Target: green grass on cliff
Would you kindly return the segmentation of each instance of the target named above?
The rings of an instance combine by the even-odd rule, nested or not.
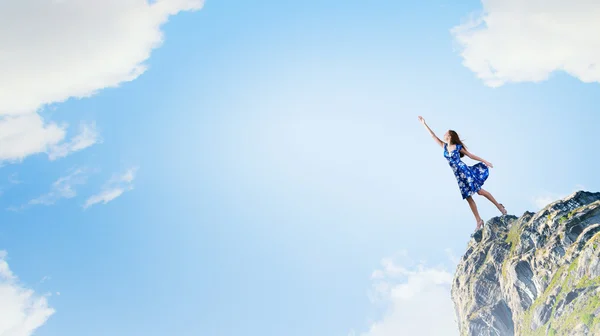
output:
[[[592,325],[594,322],[595,316],[592,314],[586,314],[582,316],[582,322],[588,326],[592,326]]]
[[[508,264],[507,260],[510,260],[516,248],[520,241],[521,230],[521,226],[518,222],[514,222],[506,236],[505,242],[511,245],[510,250],[506,259],[502,266],[502,278],[506,278]]]
[[[588,327],[591,335],[600,335],[600,314],[597,318],[594,314],[600,307],[600,296],[588,292],[585,297],[579,296],[572,302],[562,316],[555,318],[557,304],[566,297],[569,292],[579,288],[592,288],[600,285],[600,276],[592,279],[586,276],[580,279],[577,276],[577,271],[580,261],[579,254],[581,246],[574,244],[566,250],[566,260],[573,258],[571,262],[567,262],[548,275],[544,274],[543,284],[548,284],[527,310],[520,316],[513,316],[521,321],[515,321],[520,327],[521,335],[565,335],[584,324]],[[508,254],[501,267],[502,278],[506,281],[510,265],[520,258],[517,254],[517,248],[520,243],[524,228],[529,222],[514,221],[504,238],[505,243],[510,245]],[[552,292],[556,294],[553,305],[551,309],[549,321],[535,330],[531,330],[532,321],[535,310],[546,303]],[[577,208],[558,218],[548,214],[548,221],[555,221],[561,224],[578,216],[589,205]],[[597,233],[586,242],[586,247],[591,247],[595,250],[600,247],[600,233]],[[535,255],[530,256],[533,260],[547,258],[547,255],[538,255],[538,250]],[[563,226],[553,233],[564,238]]]
[[[559,283],[563,283],[562,279],[564,273],[567,269],[567,265],[564,265],[557,270],[552,278],[550,283],[544,292],[534,302],[529,309],[524,312],[523,321],[523,328],[528,335],[536,336],[539,335],[545,335],[545,330],[547,325],[550,321],[543,326],[538,327],[535,331],[531,330],[531,324],[533,316],[533,313],[538,306],[545,303],[553,289],[557,287]],[[553,308],[552,315],[554,314],[554,306]]]
[[[600,307],[600,299],[594,295],[590,295],[586,301],[576,303],[572,313],[561,317],[555,321],[551,321],[553,328],[554,326],[559,334],[566,334],[574,329],[578,325],[581,323],[585,324],[589,329],[594,328],[596,323],[598,323],[594,317],[593,312]]]
[[[557,319],[553,319],[556,312],[556,305],[571,291],[578,288],[587,288],[600,286],[600,277],[590,279],[587,275],[573,283],[575,272],[579,264],[580,259],[578,255],[573,261],[558,268],[551,279],[550,283],[541,295],[537,298],[529,309],[525,311],[522,319],[523,335],[537,336],[546,335],[546,330],[548,330],[548,335],[566,335],[583,322],[589,329],[591,334],[596,335],[600,335],[600,317],[595,317],[593,313],[600,307],[600,297],[592,293],[588,294],[588,298],[584,301],[579,298],[575,299],[573,311]],[[556,297],[554,306],[552,307],[551,318],[545,325],[538,327],[535,331],[530,329],[534,310],[544,304],[552,292],[560,285],[560,290]],[[600,232],[589,240],[586,245],[591,244],[596,250],[600,236]]]
[[[521,227],[522,226],[517,223],[515,223],[510,229],[506,237],[505,242],[511,244],[511,247],[510,254],[512,254],[516,248],[516,247],[520,241]]]

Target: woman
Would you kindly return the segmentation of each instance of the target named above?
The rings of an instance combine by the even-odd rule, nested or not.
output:
[[[426,128],[430,134],[439,145],[444,148],[444,156],[453,170],[459,186],[463,199],[466,199],[474,215],[477,222],[476,231],[482,227],[484,222],[479,215],[475,202],[471,196],[476,193],[485,197],[489,200],[500,210],[503,215],[508,214],[503,205],[498,203],[490,193],[481,188],[489,174],[488,167],[494,168],[492,164],[469,152],[464,145],[455,131],[451,130],[447,131],[444,135],[444,143],[439,139],[429,127],[426,123],[422,116],[418,116],[419,120]],[[468,166],[460,159],[466,155],[472,159],[480,162],[472,166]]]

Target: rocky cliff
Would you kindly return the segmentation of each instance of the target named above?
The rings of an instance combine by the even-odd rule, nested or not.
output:
[[[580,191],[547,206],[537,213],[526,212],[519,218],[510,215],[494,218],[487,222],[482,230],[476,232],[468,244],[466,252],[458,264],[452,286],[452,295],[461,335],[485,336],[490,335],[600,335],[600,194]]]

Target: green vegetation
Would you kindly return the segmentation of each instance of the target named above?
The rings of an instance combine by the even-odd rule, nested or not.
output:
[[[590,279],[586,276],[579,280],[575,286],[569,285],[579,262],[579,256],[567,267],[565,264],[556,271],[548,287],[524,314],[523,318],[524,334],[533,336],[544,335],[548,324],[552,325],[548,335],[561,335],[574,328],[580,323],[584,323],[591,329],[600,325],[600,320],[594,317],[593,312],[600,307],[600,297],[589,293],[588,299],[583,302],[577,302],[572,313],[561,316],[558,320],[551,319],[543,326],[538,327],[535,331],[529,329],[531,325],[532,315],[536,308],[541,304],[545,303],[550,294],[559,285],[561,289],[555,300],[555,304],[559,302],[566,297],[567,293],[577,288],[585,288],[600,285],[600,277]],[[554,316],[556,307],[555,305],[552,309],[551,316]]]
[[[506,278],[508,263],[509,265],[509,260],[514,253],[515,250],[520,241],[521,227],[520,223],[514,222],[506,236],[505,242],[511,245],[508,255],[503,263],[502,268],[502,274],[503,278]]]
[[[586,206],[582,206],[577,208],[576,208],[569,212],[567,216],[569,218],[571,218],[583,208]]]
[[[511,253],[513,252],[520,240],[520,233],[521,225],[518,225],[518,223],[514,223],[507,234],[505,241],[507,243],[511,244]]]
[[[595,250],[598,249],[598,245],[600,238],[600,232],[597,233],[596,233],[586,242],[586,246],[589,244],[591,244],[593,249]]]
[[[573,260],[569,266],[568,270],[569,272],[575,270],[578,266],[579,260],[579,256],[577,257]]]
[[[581,206],[574,209],[567,214],[567,218],[569,219],[573,217],[575,214],[580,212],[586,208],[587,208],[597,203],[598,202],[594,202],[587,205]]]
[[[544,298],[544,299],[548,297],[552,289],[557,287],[558,283],[562,277],[565,271],[565,266],[561,266],[555,273],[550,283],[543,294],[540,298]]]
[[[528,320],[524,320],[523,327],[524,325],[523,335],[536,336],[545,335],[545,331],[549,323],[550,325],[548,335],[561,335],[566,334],[582,322],[592,330],[600,325],[600,319],[594,317],[593,312],[600,307],[600,298],[592,294],[587,294],[590,295],[586,301],[581,302],[577,302],[572,313],[562,316],[556,320],[552,319],[543,326],[538,327],[535,331],[529,329],[531,322],[531,316],[530,316],[532,309],[528,310]],[[553,308],[552,316],[554,316],[554,310]]]
[[[569,266],[566,272],[566,276],[562,282],[561,285],[561,290],[556,297],[556,302],[560,301],[563,298],[568,294],[568,292],[575,288],[571,283],[571,280],[573,275],[573,271],[577,268],[579,261],[579,256],[573,260]]]
[[[527,310],[520,316],[514,316],[517,320],[515,324],[519,326],[522,335],[538,336],[547,335],[565,335],[584,324],[589,328],[590,334],[600,335],[600,316],[596,317],[595,313],[600,307],[600,296],[589,290],[600,285],[600,277],[590,278],[586,275],[579,279],[577,272],[580,262],[585,263],[584,259],[579,256],[581,245],[577,244],[566,244],[566,254],[562,259],[566,262],[562,266],[549,264],[551,268],[556,268],[553,273],[542,275],[536,272],[541,278],[541,282],[548,285]],[[506,244],[510,245],[508,254],[501,267],[502,278],[506,280],[510,265],[521,259],[543,261],[549,258],[550,250],[540,247],[527,253],[527,256],[516,255],[517,247],[521,242],[521,237],[525,223],[516,220],[502,239]],[[534,312],[544,305],[548,300],[551,293],[556,294],[553,305],[546,308],[551,309],[549,321],[535,329],[531,330]],[[585,210],[596,210],[590,205],[579,207],[558,218],[555,213],[546,215],[548,220],[554,220],[561,224],[577,216],[582,215]],[[581,293],[558,318],[555,317],[557,304],[566,298],[567,294],[576,289],[587,289]],[[593,248],[596,256],[600,247],[600,231],[588,240],[584,248]],[[564,243],[565,234],[561,228],[552,235],[558,235]],[[552,245],[556,236],[548,237],[548,247]],[[488,249],[485,259],[491,258],[491,254]],[[474,313],[469,318],[473,318],[478,314]]]
[[[587,275],[580,279],[580,281],[576,284],[575,288],[584,288],[592,286],[596,286],[600,285],[600,277],[598,277],[591,279],[590,280]]]
[[[558,327],[557,331],[565,334],[569,331],[576,327],[580,323],[584,323],[590,328],[598,323],[594,317],[592,313],[600,306],[600,300],[596,295],[591,295],[586,301],[577,303],[572,313],[566,316],[562,316],[552,324]]]
[[[542,326],[538,327],[535,331],[531,331],[530,328],[532,320],[532,315],[536,308],[542,304],[544,304],[550,295],[551,291],[559,285],[559,283],[564,283],[564,281],[561,281],[567,267],[565,264],[554,273],[550,283],[544,292],[537,298],[529,309],[524,312],[523,321],[524,331],[529,331],[531,334],[528,335],[544,335],[545,328]],[[552,315],[554,312],[554,306],[553,309]],[[554,301],[558,303],[558,300]]]
[[[595,316],[592,314],[586,314],[582,316],[582,322],[588,326],[588,327],[592,325],[594,321]]]

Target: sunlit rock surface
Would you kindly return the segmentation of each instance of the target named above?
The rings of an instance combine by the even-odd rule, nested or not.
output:
[[[600,335],[600,193],[594,193],[579,191],[546,207],[537,213],[526,212],[520,217],[508,215],[491,219],[474,235],[457,267],[452,286],[452,294],[461,335],[485,336],[490,335]]]

